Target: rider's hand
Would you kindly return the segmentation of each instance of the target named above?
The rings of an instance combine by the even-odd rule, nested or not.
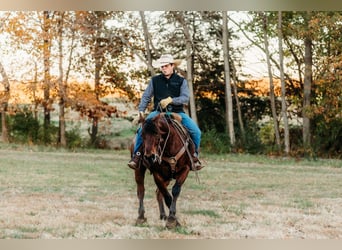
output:
[[[172,104],[172,98],[171,97],[167,97],[167,98],[161,100],[160,103],[162,109],[165,109],[171,102]]]
[[[138,124],[143,122],[145,118],[145,116],[144,112],[140,111],[139,112],[139,113],[137,117],[133,119],[132,123],[135,125],[139,125]]]
[[[140,111],[139,112],[139,123],[142,123],[144,121],[145,117],[145,116],[144,112]]]

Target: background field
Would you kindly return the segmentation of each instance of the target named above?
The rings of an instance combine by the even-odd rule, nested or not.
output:
[[[262,238],[283,239],[320,239],[324,238],[335,239],[342,238],[342,160],[304,160],[233,154],[225,155],[203,155],[207,166],[198,173],[199,183],[193,171],[187,179],[178,202],[178,217],[183,227],[173,230],[164,229],[165,222],[159,220],[158,210],[154,194],[155,187],[150,175],[145,176],[147,184],[145,202],[147,224],[140,226],[134,225],[137,214],[138,203],[133,173],[126,165],[129,159],[127,151],[91,150],[75,152],[45,148],[0,144],[0,238],[76,238],[80,239],[109,238],[130,239],[134,238],[151,239],[199,239],[203,238],[218,239]]]

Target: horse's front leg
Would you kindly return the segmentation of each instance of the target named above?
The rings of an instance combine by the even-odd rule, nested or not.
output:
[[[136,225],[140,225],[146,222],[146,219],[144,215],[145,211],[144,206],[144,197],[145,193],[144,180],[145,176],[146,168],[142,166],[142,163],[139,168],[135,170],[135,179],[137,186],[137,196],[139,201],[138,216],[137,220],[136,221]]]
[[[158,203],[160,214],[160,219],[162,220],[166,220],[167,217],[165,212],[164,205],[164,199],[163,194],[159,191],[158,187],[156,191],[156,196]]]
[[[180,224],[177,219],[176,214],[176,207],[178,198],[181,192],[182,186],[188,176],[189,170],[186,170],[177,177],[176,176],[176,181],[172,188],[172,195],[173,197],[172,202],[169,208],[169,215],[167,219],[166,227],[170,229],[173,228],[180,226]]]
[[[159,173],[154,172],[153,175],[155,183],[157,187],[157,198],[160,210],[160,219],[166,219],[166,215],[163,202],[164,200],[166,205],[169,209],[172,203],[172,197],[167,188],[170,182],[169,180],[164,180],[161,175],[157,174]]]
[[[176,208],[177,200],[181,191],[181,185],[176,180],[176,182],[172,188],[172,194],[173,198],[171,204],[169,208],[169,215],[167,219],[166,226],[169,229],[176,228],[174,227],[180,226],[180,224],[177,219],[176,214]]]

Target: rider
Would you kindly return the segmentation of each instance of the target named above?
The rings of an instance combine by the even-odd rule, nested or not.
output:
[[[159,104],[163,110],[170,104],[172,108],[172,112],[178,113],[182,119],[182,123],[188,130],[195,146],[195,151],[193,158],[194,166],[195,170],[199,170],[204,167],[201,163],[198,158],[199,149],[201,137],[201,131],[194,121],[184,112],[183,105],[189,102],[189,91],[186,79],[176,74],[174,68],[180,64],[181,60],[176,60],[169,54],[164,54],[152,66],[160,68],[162,73],[152,77],[143,95],[138,108],[140,117],[143,117],[144,112],[153,97],[154,97],[154,106],[153,110],[145,119],[151,119],[159,113],[158,108]],[[129,161],[128,166],[133,169],[137,169],[141,154],[140,150],[143,142],[141,134],[141,126],[137,132],[132,159]]]

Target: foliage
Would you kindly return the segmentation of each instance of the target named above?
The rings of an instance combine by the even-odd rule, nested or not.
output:
[[[244,139],[240,131],[241,130],[237,130],[237,138],[239,138],[237,142],[237,151],[239,152],[243,152],[247,153],[256,154],[264,153],[265,151],[265,147],[264,143],[263,145],[259,136],[259,131],[260,129],[257,123],[253,122],[246,122],[245,137]]]
[[[8,118],[9,122],[9,130],[11,131],[10,135],[12,141],[24,143],[35,143],[39,142],[39,131],[41,127],[39,123],[34,117],[32,113],[28,109],[24,109],[24,110],[25,111],[16,113],[15,115]]]
[[[49,11],[49,32],[43,33],[43,11],[14,11],[1,13],[0,20],[2,24],[0,31],[5,38],[1,42],[3,54],[27,54],[28,58],[9,63],[10,70],[6,69],[9,79],[21,79],[25,86],[26,101],[36,109],[44,105],[49,112],[53,110],[53,104],[65,102],[66,107],[70,107],[89,119],[95,126],[102,118],[122,115],[117,109],[101,100],[108,95],[117,95],[126,97],[136,103],[149,77],[149,71],[142,64],[147,62],[147,45],[151,52],[152,59],[156,59],[162,53],[171,53],[177,58],[185,59],[186,55],[183,27],[176,19],[178,11],[146,12],[150,41],[146,46],[138,12],[130,11],[71,11],[63,12],[63,33],[58,30],[61,13]],[[286,64],[286,99],[291,109],[287,115],[300,121],[304,114],[309,116],[311,124],[312,144],[317,154],[337,157],[341,154],[341,84],[342,39],[340,34],[342,19],[341,12],[301,11],[284,11],[282,18],[282,32],[284,36],[283,50]],[[228,152],[232,150],[226,141],[224,75],[222,45],[222,11],[185,11],[181,13],[189,27],[192,43],[191,60],[193,67],[193,84],[199,125],[203,133],[203,149],[210,151],[219,151],[219,144],[223,147],[221,152]],[[237,140],[237,150],[247,152],[262,152],[273,149],[273,133],[270,124],[257,124],[261,119],[270,115],[269,99],[263,96],[250,84],[251,80],[240,80],[248,74],[240,70],[245,61],[241,51],[252,46],[263,51],[262,34],[262,25],[260,12],[245,12],[247,19],[235,20],[233,16],[228,23],[230,44],[229,55],[231,78],[236,85],[241,109],[242,120],[246,131],[244,136],[237,118],[236,100],[234,100],[234,123]],[[19,140],[24,142],[57,144],[58,128],[53,125],[49,128],[47,139],[43,137],[43,130],[30,112],[26,111],[8,118],[12,140]],[[303,109],[303,102],[305,38],[312,40],[313,69],[310,107]],[[277,40],[277,12],[264,12],[268,19],[267,34],[272,42]],[[291,128],[291,147],[295,154],[302,146],[301,124]],[[270,46],[270,57],[275,79],[279,68],[278,48]],[[69,130],[68,139],[72,148],[82,144],[78,130]],[[50,61],[51,74],[47,85],[44,77],[46,62]],[[50,55],[47,59],[43,52],[45,39],[50,41]],[[8,115],[18,103],[11,86],[11,106]],[[75,84],[73,79],[81,77],[91,79],[91,84],[81,81]],[[241,33],[245,35],[250,44],[240,45]],[[48,99],[42,94],[47,87],[50,91]],[[56,73],[52,71],[58,65],[65,68]],[[185,76],[187,72],[181,67],[177,70]],[[280,104],[276,103],[277,113],[280,113]],[[59,52],[59,45],[63,45],[63,49]],[[65,85],[65,91],[59,88]],[[266,87],[264,93],[270,91]],[[210,138],[214,138],[214,142],[210,142]]]
[[[314,117],[315,127],[313,128],[314,134],[314,143],[313,147],[316,153],[321,156],[330,157],[336,157],[341,158],[342,152],[342,119],[338,118],[334,119],[329,119],[329,122],[325,121],[323,116],[322,115]]]
[[[207,131],[202,135],[201,146],[205,152],[210,153],[219,153],[217,154],[227,153],[231,152],[231,146],[229,142],[229,138],[227,134],[222,132],[220,133],[213,129]]]
[[[57,145],[59,128],[53,124],[50,124],[44,128],[44,126],[40,126],[40,128],[38,134],[39,139],[39,143],[45,145],[51,145],[55,146]]]
[[[67,147],[70,149],[82,148],[86,145],[84,145],[84,141],[81,136],[78,128],[74,128],[69,131],[66,131]]]
[[[67,105],[80,113],[81,117],[88,117],[90,120],[94,118],[101,119],[105,117],[111,117],[112,115],[117,113],[117,107],[109,105],[105,102],[102,101],[97,98],[92,87],[88,83],[80,84],[74,83],[70,84],[67,102]]]

